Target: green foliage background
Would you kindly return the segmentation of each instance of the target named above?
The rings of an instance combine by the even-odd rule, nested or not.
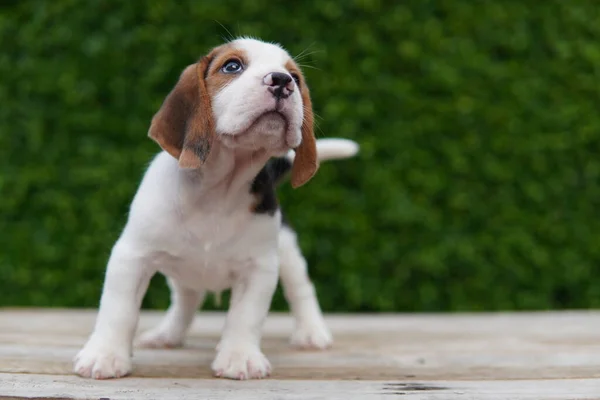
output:
[[[228,36],[226,31],[280,42],[294,54],[307,51],[305,70],[318,117],[320,135],[352,138],[362,145],[358,158],[324,164],[312,183],[296,191],[285,184],[280,197],[298,232],[325,311],[367,311],[537,309],[600,306],[600,117],[598,112],[600,72],[600,8],[593,1],[351,0],[276,2],[271,0],[225,1],[20,0],[0,2],[0,305],[96,307],[108,254],[126,220],[127,208],[145,168],[158,147],[145,137],[150,119],[184,67]],[[169,296],[162,278],[153,280],[145,307],[165,307]],[[278,292],[272,309],[287,308]]]

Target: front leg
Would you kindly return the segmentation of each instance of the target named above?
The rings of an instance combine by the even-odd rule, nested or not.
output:
[[[117,243],[113,249],[108,263],[99,310],[94,330],[84,347],[76,356],[74,360],[74,372],[83,377],[96,379],[117,378],[130,374],[132,368],[131,361],[133,337],[137,326],[141,302],[154,272],[145,265],[143,257],[126,245]]]
[[[263,325],[269,310],[273,294],[276,288],[278,277],[278,256],[274,253],[257,261],[254,265],[250,266],[250,272],[233,285],[230,306],[221,340],[217,347],[217,355],[211,366],[215,376],[241,380],[267,377],[271,371],[271,365],[261,351],[260,346]]]

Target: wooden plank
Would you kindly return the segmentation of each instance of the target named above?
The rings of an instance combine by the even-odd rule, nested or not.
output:
[[[153,393],[161,398],[178,397],[185,400],[186,393],[196,394],[194,398],[210,398],[200,394],[227,393],[244,388],[239,394],[245,398],[369,398],[393,395],[432,399],[469,398],[553,399],[600,398],[600,312],[497,313],[469,314],[328,315],[326,319],[335,336],[334,348],[325,352],[296,351],[288,346],[287,340],[293,329],[293,321],[288,314],[271,314],[266,323],[263,348],[275,368],[272,378],[257,382],[236,382],[212,379],[209,367],[224,319],[221,313],[198,313],[185,348],[173,350],[136,349],[134,357],[135,370],[132,377],[122,380],[99,382],[80,379],[71,375],[71,359],[83,344],[94,323],[95,310],[20,310],[0,310],[0,395],[98,398],[98,393],[108,393],[110,398],[140,398]],[[140,331],[149,328],[160,320],[162,313],[143,312],[140,322]]]
[[[302,381],[298,380],[286,381],[270,379],[258,381],[241,381],[194,379],[171,379],[159,378],[153,379],[133,378],[105,381],[90,381],[71,376],[57,377],[46,375],[10,375],[0,374],[0,392],[6,397],[11,396],[18,399],[51,397],[62,399],[95,399],[108,398],[112,400],[167,399],[187,400],[208,399],[257,400],[280,399],[316,400],[391,399],[396,398],[439,400],[465,399],[482,400],[543,400],[600,399],[600,381],[588,380],[546,380],[534,381],[528,380],[506,381],[437,381],[433,382],[397,381]]]

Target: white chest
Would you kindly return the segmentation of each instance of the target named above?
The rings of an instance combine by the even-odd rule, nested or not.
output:
[[[171,278],[175,279],[188,287],[200,290],[221,291],[231,287],[235,279],[241,279],[256,266],[264,256],[277,251],[277,238],[279,227],[279,215],[273,216],[253,214],[247,211],[237,211],[224,216],[214,213],[205,215],[198,213],[182,220],[174,230],[166,229],[157,239],[157,247],[165,250],[155,255],[155,264],[158,271]]]
[[[224,180],[222,185],[209,185],[203,179],[198,179],[179,170],[174,160],[163,153],[154,160],[148,171],[133,202],[127,226],[123,234],[123,240],[135,242],[132,246],[144,253],[153,268],[189,287],[217,291],[230,287],[234,279],[243,278],[246,271],[260,263],[260,259],[277,252],[277,240],[280,224],[280,215],[257,214],[250,211],[253,203],[257,200],[250,191],[250,184],[246,178],[230,181]],[[259,171],[252,172],[252,177]]]

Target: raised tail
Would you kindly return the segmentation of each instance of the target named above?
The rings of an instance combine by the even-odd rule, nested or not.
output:
[[[324,161],[329,160],[349,158],[357,154],[359,150],[359,144],[349,139],[335,138],[327,138],[323,139],[318,139],[316,142],[318,161]],[[279,184],[287,175],[291,169],[295,154],[294,150],[290,150],[285,157],[276,158],[269,161],[265,167],[275,184]]]
[[[319,139],[316,141],[318,161],[349,158],[357,154],[359,150],[359,144],[349,139],[335,138],[326,138],[324,139]],[[294,150],[290,150],[286,156],[290,161],[294,161],[295,154]]]

